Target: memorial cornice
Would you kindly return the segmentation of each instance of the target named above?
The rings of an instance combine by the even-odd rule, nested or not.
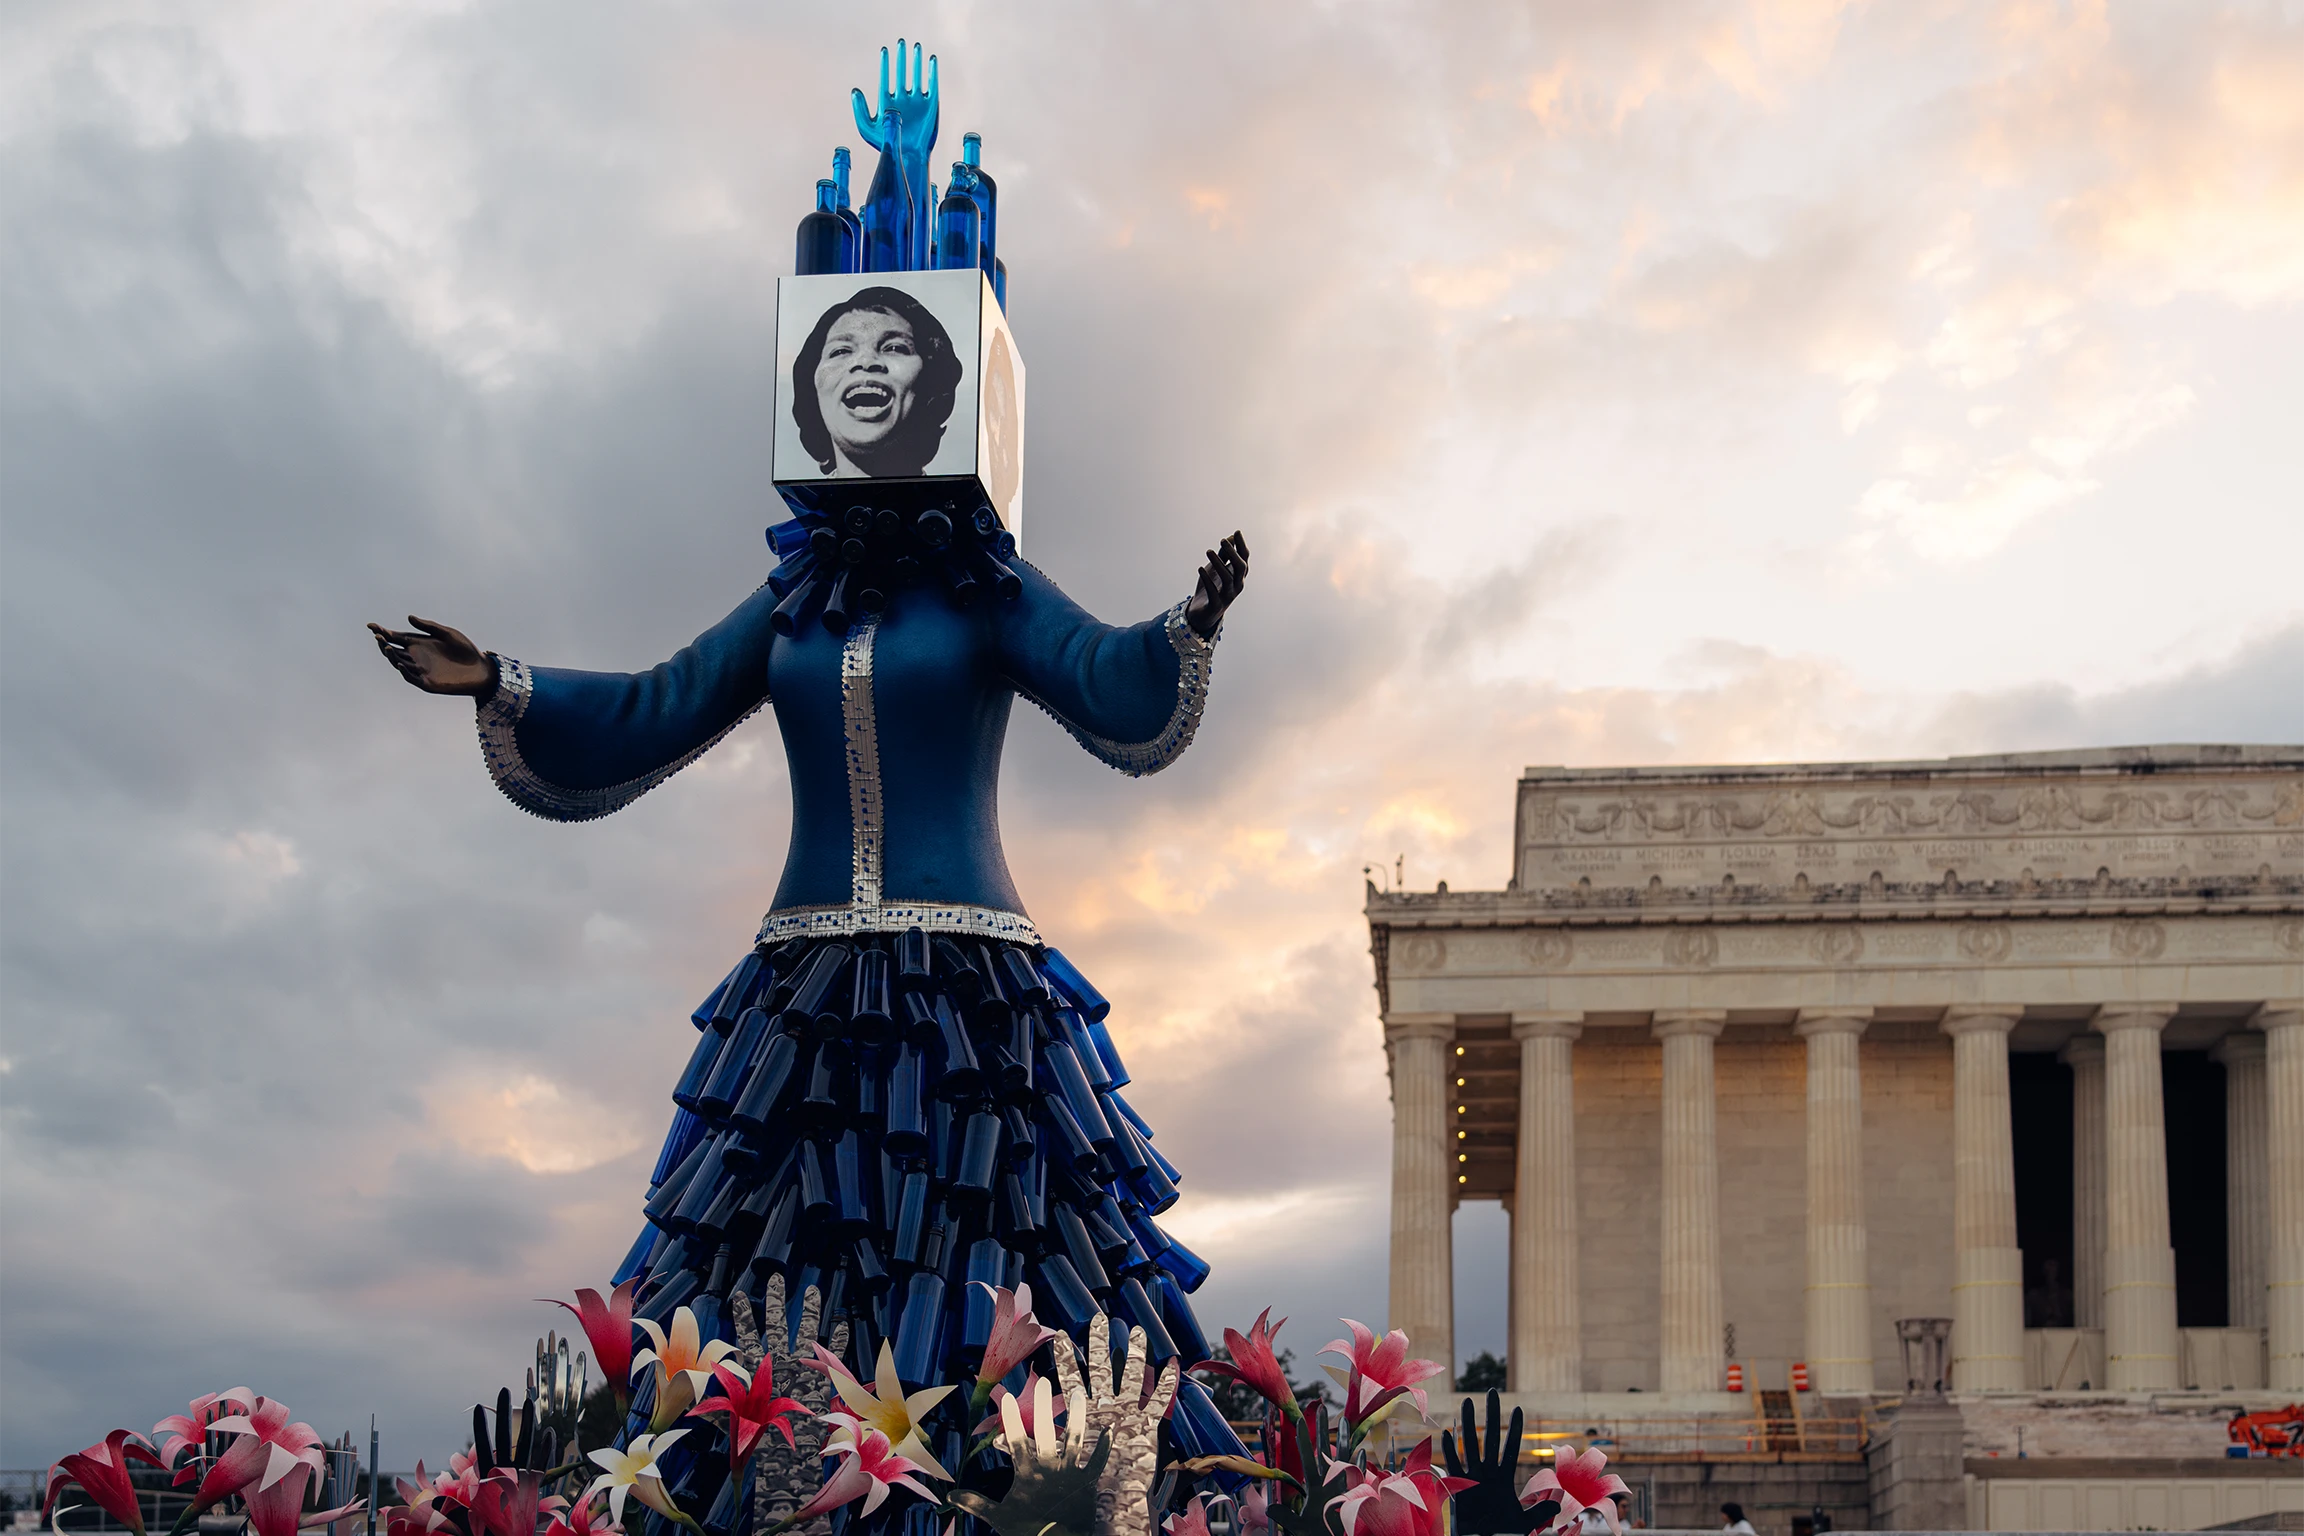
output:
[[[1905,884],[1878,882],[1824,885],[1795,881],[1792,885],[1732,884],[1699,887],[1585,888],[1534,891],[1386,892],[1369,885],[1363,910],[1369,921],[1395,928],[1554,927],[1623,924],[1957,920],[1983,918],[2046,918],[2304,913],[2304,874],[2252,879],[2127,879]]]
[[[1755,784],[1963,780],[1995,778],[2070,779],[2130,779],[2188,773],[2304,771],[2304,745],[2192,743],[1978,755],[1933,759],[1720,765],[1667,765],[1592,768],[1534,765],[1524,768],[1522,783],[1673,785],[1723,783]]]
[[[2304,747],[2154,747],[1889,763],[1630,769],[1528,769],[1518,787],[1511,895],[1524,893],[1547,911],[1594,905],[1689,909],[1690,915],[1754,906],[1855,905],[1887,909],[1965,904],[2090,907],[2136,903],[2278,901],[2304,895]]]
[[[1364,908],[1383,1006],[1470,1010],[1631,1007],[1637,978],[1668,980],[1692,1003],[1726,996],[1738,1007],[1905,1006],[1922,996],[1954,1000],[1950,972],[1990,973],[2008,996],[2044,1005],[2170,997],[2291,995],[2304,971],[2304,747],[2181,746],[1892,763],[1584,770],[1531,768],[1519,784],[1514,879],[1503,890],[1366,891]]]

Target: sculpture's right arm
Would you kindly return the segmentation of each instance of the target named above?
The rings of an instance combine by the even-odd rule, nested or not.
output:
[[[774,593],[764,585],[724,619],[664,663],[640,674],[600,673],[530,666],[496,654],[497,686],[477,709],[478,731],[488,770],[501,791],[524,810],[556,821],[586,821],[618,811],[700,756],[766,702]]]

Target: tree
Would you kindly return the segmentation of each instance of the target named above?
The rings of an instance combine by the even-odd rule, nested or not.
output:
[[[1457,1380],[1457,1390],[1469,1393],[1484,1392],[1491,1389],[1506,1390],[1508,1378],[1506,1363],[1491,1352],[1485,1350],[1465,1362]]]

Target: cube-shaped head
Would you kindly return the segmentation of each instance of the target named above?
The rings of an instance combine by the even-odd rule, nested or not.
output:
[[[779,491],[795,511],[839,511],[870,482],[873,504],[903,511],[951,502],[962,515],[986,504],[1021,542],[1025,373],[991,286],[977,269],[787,277],[779,281],[777,338],[778,382],[772,472]]]

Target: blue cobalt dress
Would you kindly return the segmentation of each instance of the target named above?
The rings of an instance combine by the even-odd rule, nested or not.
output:
[[[637,1313],[661,1320],[688,1304],[711,1324],[732,1287],[758,1293],[779,1272],[793,1296],[812,1284],[851,1326],[850,1366],[866,1381],[885,1339],[908,1386],[966,1382],[980,1358],[993,1308],[985,1287],[1029,1282],[1040,1319],[1082,1338],[1094,1311],[1143,1328],[1157,1357],[1208,1358],[1208,1343],[1187,1298],[1209,1271],[1154,1219],[1177,1200],[1177,1173],[1121,1091],[1129,1080],[1096,990],[1032,925],[1005,862],[997,820],[997,777],[1014,698],[1031,699],[1105,763],[1133,776],[1159,771],[1190,744],[1207,696],[1212,650],[1175,609],[1122,629],[1099,622],[1021,560],[1011,599],[968,603],[940,584],[906,587],[844,630],[775,622],[778,594],[765,586],[666,663],[634,675],[533,668],[499,656],[499,687],[478,712],[482,746],[494,781],[521,808],[558,821],[590,820],[624,807],[702,754],[762,705],[773,705],[789,761],[794,823],[782,879],[753,947],[694,1013],[699,1043],[672,1096],[677,1108],[646,1196],[646,1224],[616,1279],[644,1276]],[[1239,1444],[1200,1387],[1185,1382],[1169,1427],[1184,1454],[1235,1452]],[[932,1445],[958,1466],[958,1393]]]

